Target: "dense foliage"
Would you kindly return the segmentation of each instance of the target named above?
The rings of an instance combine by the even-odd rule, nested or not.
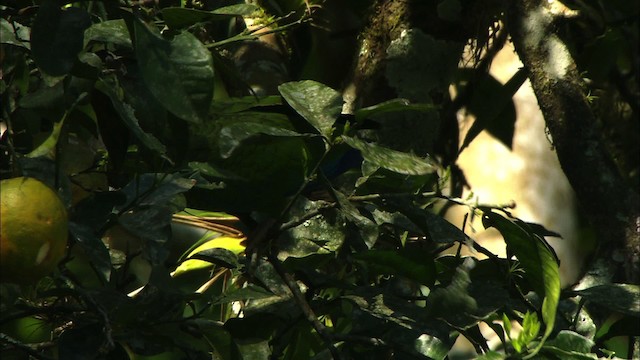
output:
[[[629,356],[630,335],[638,335],[640,289],[632,284],[602,284],[577,291],[561,290],[556,256],[544,239],[554,232],[510,216],[509,208],[459,199],[442,189],[449,188],[451,153],[442,152],[441,123],[452,112],[447,86],[457,83],[473,111],[494,134],[508,143],[513,131],[513,105],[508,101],[526,77],[521,72],[503,87],[489,76],[474,78],[472,70],[456,69],[468,37],[436,39],[416,28],[389,47],[389,81],[398,97],[343,114],[343,96],[320,62],[323,44],[311,17],[316,6],[303,1],[268,2],[270,7],[242,4],[223,7],[216,2],[42,1],[7,1],[2,14],[2,123],[8,127],[2,138],[2,178],[25,176],[38,178],[55,188],[68,206],[70,239],[67,255],[53,275],[32,286],[2,284],[0,321],[2,358],[117,359],[411,359],[455,357],[452,347],[458,337],[467,337],[481,358],[554,358],[591,359],[600,356]],[[277,95],[252,87],[231,55],[245,44],[260,42],[260,32],[287,38],[285,55],[295,60],[292,80],[277,85]],[[441,217],[440,211],[449,202],[468,207],[470,216],[481,216],[485,227],[495,227],[504,237],[511,258],[505,259],[491,254]],[[608,18],[603,36],[585,34],[587,70],[605,62],[595,58],[599,47],[609,46],[624,54],[620,58],[636,61],[615,34],[629,29]],[[467,20],[460,1],[437,1],[440,18],[453,25]],[[479,326],[491,327],[501,345],[491,350]],[[395,122],[421,122],[418,144],[414,148],[415,128],[398,127]],[[482,14],[483,25],[499,18],[499,7]],[[459,255],[462,246],[487,257],[483,260]],[[365,17],[366,5],[354,1],[352,15]],[[608,85],[604,69],[593,82],[605,90]],[[411,75],[418,70],[431,76],[416,82]],[[430,48],[432,57],[422,60],[421,46]],[[632,156],[620,166],[634,168]],[[612,72],[624,65],[606,63]],[[624,139],[617,143],[625,155]],[[250,20],[261,25],[243,27]]]

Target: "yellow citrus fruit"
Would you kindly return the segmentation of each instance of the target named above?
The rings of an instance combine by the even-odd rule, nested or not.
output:
[[[0,181],[0,197],[1,201],[0,224],[0,281],[22,284],[34,283],[51,272],[64,256],[67,244],[68,228],[68,222],[67,213],[64,205],[56,193],[45,184],[34,178],[20,177]]]

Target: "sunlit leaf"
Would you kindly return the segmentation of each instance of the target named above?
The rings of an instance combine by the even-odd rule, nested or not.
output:
[[[410,175],[425,175],[435,172],[435,167],[428,161],[412,154],[400,152],[371,143],[366,142],[352,137],[342,136],[344,142],[361,152],[364,159],[378,166],[401,174]]]
[[[543,238],[526,229],[526,223],[512,221],[490,210],[483,215],[483,222],[486,227],[494,227],[499,230],[508,246],[518,259],[525,272],[525,276],[539,295],[545,294],[542,306],[542,317],[546,327],[542,340],[533,354],[537,352],[551,333],[555,322],[560,293],[560,286],[559,269],[556,255]]]
[[[333,124],[341,113],[343,101],[340,93],[324,85],[314,81],[308,80],[307,81],[291,82],[280,85],[278,88],[280,92],[289,105],[311,124],[322,135],[327,138],[331,136]]]

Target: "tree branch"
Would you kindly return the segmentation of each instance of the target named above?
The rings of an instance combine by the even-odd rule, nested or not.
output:
[[[640,196],[625,183],[611,158],[596,127],[596,119],[589,105],[578,70],[565,44],[554,32],[554,21],[564,13],[556,11],[562,4],[557,1],[537,0],[508,1],[507,24],[518,55],[529,72],[530,80],[554,143],[561,166],[576,193],[582,209],[598,233],[600,246],[597,257],[607,257],[609,262],[624,267],[626,282],[640,283]]]

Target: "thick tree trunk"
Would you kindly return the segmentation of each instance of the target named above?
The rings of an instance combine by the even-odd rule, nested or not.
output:
[[[509,2],[508,27],[518,54],[529,73],[530,79],[558,155],[562,167],[576,193],[582,209],[598,233],[600,244],[599,257],[624,267],[626,282],[640,283],[640,196],[625,183],[613,162],[596,127],[596,120],[587,100],[578,70],[565,44],[553,31],[555,18],[562,15],[557,2],[544,0],[514,0]]]

